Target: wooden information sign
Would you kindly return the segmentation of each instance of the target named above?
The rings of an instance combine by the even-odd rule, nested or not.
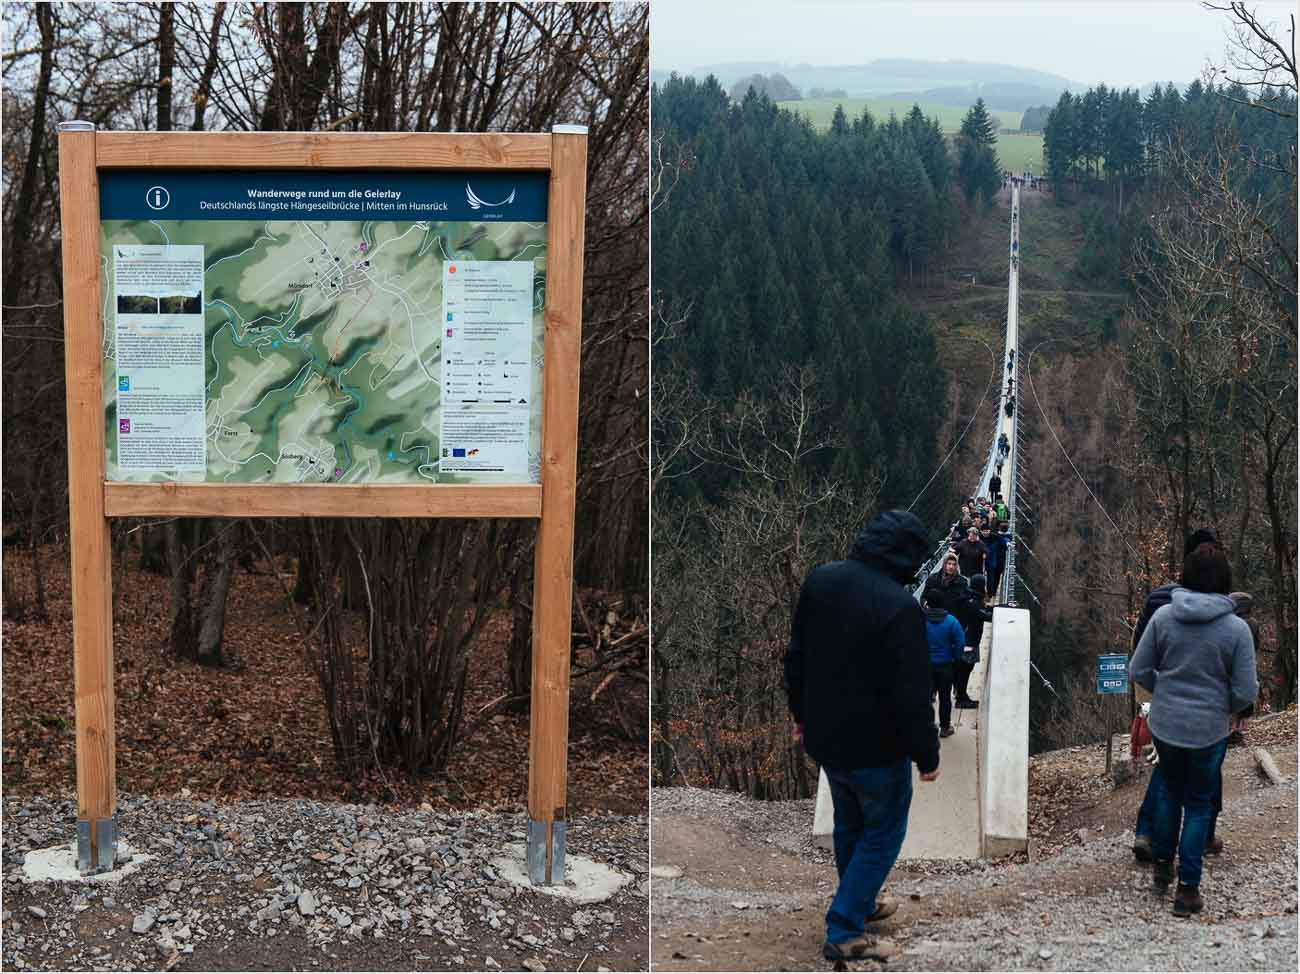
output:
[[[538,517],[535,569],[527,856],[533,883],[564,881],[569,675],[587,139],[585,126],[556,126],[550,134],[340,133],[153,133],[96,131],[89,122],[59,127],[75,678],[79,866],[83,872],[111,870],[115,856],[115,745],[109,521],[111,517]]]

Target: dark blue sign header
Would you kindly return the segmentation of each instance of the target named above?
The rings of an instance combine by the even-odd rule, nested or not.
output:
[[[546,222],[549,174],[538,172],[366,171],[336,170],[284,171],[236,171],[148,170],[107,170],[99,172],[101,220],[346,220]]]

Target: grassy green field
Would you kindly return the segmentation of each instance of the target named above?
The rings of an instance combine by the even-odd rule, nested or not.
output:
[[[1001,166],[1014,172],[1020,172],[1028,165],[1035,174],[1041,175],[1044,170],[1042,155],[1042,134],[1015,133],[1010,135],[1000,134],[994,148]]]
[[[919,104],[923,113],[929,117],[937,117],[944,132],[956,132],[969,108],[923,102],[911,99],[856,98],[826,98],[783,102],[777,103],[782,107],[807,117],[819,128],[828,128],[836,106],[842,104],[850,119],[861,114],[864,107],[868,107],[875,120],[884,121],[892,110],[900,119],[910,111],[914,104]],[[1000,128],[1019,129],[1021,112],[989,109],[989,115],[995,119]]]
[[[836,106],[842,104],[850,119],[861,114],[866,106],[877,120],[885,120],[892,110],[900,119],[917,103],[928,117],[937,117],[945,133],[955,133],[959,128],[968,108],[903,99],[855,98],[840,99],[832,98],[782,102],[779,106],[809,118],[818,129],[828,129]],[[1019,172],[1028,165],[1037,173],[1043,172],[1042,151],[1042,138],[1040,134],[1017,134],[999,134],[996,149],[999,161],[1004,168]],[[1021,113],[1012,111],[990,110],[990,114],[1002,129],[1019,129]]]

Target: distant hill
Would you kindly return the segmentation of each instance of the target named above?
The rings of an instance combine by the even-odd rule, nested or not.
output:
[[[806,93],[814,88],[843,90],[851,97],[921,97],[930,102],[940,102],[933,94],[941,90],[958,105],[969,105],[976,96],[982,96],[990,106],[1018,112],[1037,104],[1054,103],[1063,90],[1082,91],[1088,86],[1051,73],[1004,64],[969,61],[936,61],[890,58],[859,65],[815,66],[807,64],[783,65],[770,62],[733,62],[703,65],[677,73],[702,79],[712,73],[725,89],[741,78],[755,74],[769,75],[778,71]],[[653,71],[652,79],[660,83],[667,79],[669,72]]]
[[[992,82],[988,83],[934,88],[918,93],[896,93],[895,98],[911,97],[928,102],[952,105],[968,105],[981,97],[989,108],[1010,111],[1022,112],[1034,106],[1044,104],[1054,104],[1068,87],[1047,86],[1017,82]]]

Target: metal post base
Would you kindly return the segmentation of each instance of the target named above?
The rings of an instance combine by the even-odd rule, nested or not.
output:
[[[567,824],[564,820],[549,822],[530,820],[528,834],[526,858],[529,880],[534,885],[554,885],[563,883],[565,875],[565,840]],[[550,834],[548,847],[548,829]]]
[[[117,835],[114,818],[92,820],[80,818],[77,823],[77,858],[79,871],[84,875],[89,875],[111,871],[115,866],[117,843]]]

